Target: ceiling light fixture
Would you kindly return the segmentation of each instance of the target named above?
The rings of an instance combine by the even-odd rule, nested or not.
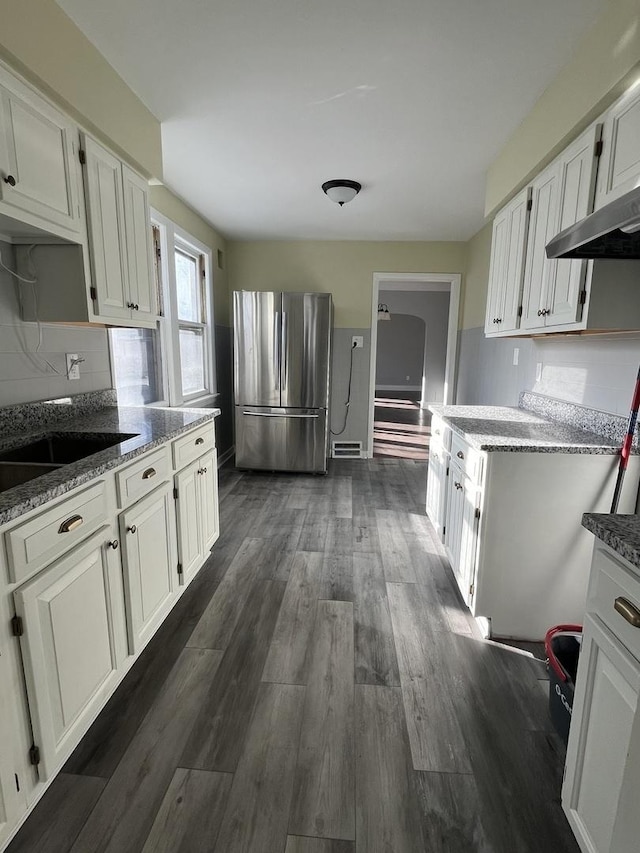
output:
[[[378,317],[378,321],[390,321],[391,317],[389,310],[387,305],[383,303],[378,303],[378,311],[377,315]]]
[[[341,179],[333,179],[322,184],[322,189],[327,196],[333,201],[342,206],[352,200],[361,191],[361,184],[353,180]]]

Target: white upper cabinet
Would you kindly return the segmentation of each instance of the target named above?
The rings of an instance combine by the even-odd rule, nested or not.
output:
[[[92,275],[96,296],[96,313],[101,316],[126,319],[131,317],[128,282],[128,273],[125,254],[122,250],[125,240],[124,200],[122,178],[122,164],[117,158],[86,135],[82,141],[84,153],[85,183],[89,237],[91,248]]]
[[[530,330],[562,326],[580,321],[585,297],[585,280],[587,263],[581,260],[549,259],[546,254],[546,244],[560,231],[572,225],[589,214],[592,208],[597,165],[597,144],[600,138],[601,125],[594,125],[579,137],[533,181],[533,197],[525,274],[522,328]]]
[[[640,87],[636,86],[625,94],[604,116],[603,147],[601,162],[598,177],[595,208],[599,209],[611,201],[640,185]]]
[[[124,213],[126,244],[126,256],[130,298],[133,314],[136,319],[155,319],[157,315],[157,299],[153,282],[153,269],[152,244],[150,230],[150,217],[147,182],[123,163],[122,172],[124,199]]]
[[[82,135],[86,203],[88,220],[93,289],[94,319],[107,323],[115,321],[131,326],[153,326],[158,314],[153,276],[151,237],[147,182],[101,145],[86,135]]]
[[[4,70],[0,68],[0,213],[34,228],[73,240],[78,240],[83,231],[83,215],[80,208],[76,151],[76,127],[70,120],[32,90]],[[20,227],[13,227],[11,233],[21,233]]]
[[[512,332],[517,329],[519,325],[525,253],[526,249],[530,193],[528,188],[521,192],[504,208],[498,213],[494,221],[485,330],[486,336]]]

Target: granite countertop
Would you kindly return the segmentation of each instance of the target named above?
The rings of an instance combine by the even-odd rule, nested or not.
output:
[[[32,442],[46,435],[83,432],[95,435],[119,433],[129,433],[135,436],[116,445],[75,462],[64,465],[48,473],[0,493],[0,526],[98,476],[125,463],[200,424],[214,419],[221,411],[215,408],[203,409],[108,406],[76,419],[52,422],[49,426],[41,423],[37,429],[21,431],[13,434],[5,432],[0,440],[0,451]]]
[[[603,514],[587,513],[583,515],[582,525],[622,557],[640,569],[640,516],[631,514]]]
[[[619,443],[612,438],[571,425],[550,419],[521,408],[485,406],[456,406],[432,405],[428,408],[444,420],[451,428],[477,449],[490,452],[523,452],[593,454],[614,455],[619,452]]]

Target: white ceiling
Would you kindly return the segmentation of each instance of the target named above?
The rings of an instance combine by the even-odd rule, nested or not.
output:
[[[164,182],[228,237],[246,239],[466,240],[482,225],[485,173],[504,143],[569,57],[581,36],[607,3],[603,0],[283,0],[57,0],[64,9],[163,124]],[[319,185],[332,178],[349,178],[363,183],[362,193],[341,209],[323,194]]]

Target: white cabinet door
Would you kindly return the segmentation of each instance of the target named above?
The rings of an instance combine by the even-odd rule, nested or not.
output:
[[[178,555],[181,568],[181,581],[186,584],[199,568],[202,562],[202,546],[201,523],[199,507],[199,498],[200,464],[197,460],[178,473],[175,478],[177,493],[176,507],[178,542]]]
[[[427,483],[426,504],[426,511],[439,537],[443,538],[446,522],[447,498],[447,477],[448,455],[440,443],[433,443],[430,448]]]
[[[592,211],[598,160],[596,149],[602,130],[602,125],[593,125],[559,156],[560,179],[558,231],[562,231],[582,219]],[[584,300],[587,261],[575,259],[558,259],[552,263],[548,303],[549,311],[544,317],[544,326],[549,327],[580,322]]]
[[[22,90],[21,95],[7,88],[0,88],[0,127],[2,135],[0,146],[2,165],[0,192],[2,211],[21,219],[21,211],[31,216],[31,222],[46,229],[51,225],[68,232],[68,236],[77,235],[82,231],[81,213],[79,205],[78,171],[74,155],[76,129],[69,120],[45,101],[16,81],[15,85]]]
[[[124,569],[130,649],[133,653],[139,652],[151,637],[170,609],[174,600],[178,574],[175,538],[175,515],[171,483],[165,483],[120,515],[120,524]]]
[[[463,521],[465,476],[461,469],[452,459],[449,468],[449,489],[447,503],[445,546],[453,572],[458,582],[462,539],[462,529]]]
[[[217,452],[213,450],[209,453],[200,458],[200,469],[202,473],[199,478],[198,486],[201,523],[200,527],[202,539],[202,551],[205,559],[219,535],[217,464]]]
[[[528,229],[530,190],[527,188],[521,192],[501,211],[497,215],[494,221],[492,249],[489,278],[489,288],[485,329],[487,335],[517,330],[520,324],[520,313],[525,255]]]
[[[215,449],[207,453],[178,473],[175,479],[177,494],[178,551],[181,570],[181,582],[186,586],[200,568],[219,535],[218,491],[217,482],[217,458]]]
[[[35,742],[40,751],[39,775],[43,779],[49,778],[69,755],[114,688],[117,678],[119,641],[112,616],[111,593],[120,578],[119,553],[107,544],[115,539],[112,527],[106,526],[70,554],[56,562],[19,588],[14,594],[16,613],[23,621],[23,634],[20,638]]]
[[[544,327],[546,314],[549,310],[550,284],[557,261],[547,258],[545,248],[550,239],[558,233],[558,225],[559,213],[558,206],[560,175],[560,164],[555,161],[532,182],[532,203],[525,269],[522,328],[529,329]]]
[[[640,831],[640,810],[637,802],[640,760],[640,716],[637,712],[640,694],[640,663],[628,653],[597,617],[588,615],[585,620],[583,639],[578,671],[562,796],[564,810],[582,849],[594,853],[628,853],[636,849]],[[621,795],[625,790],[630,796]]]
[[[85,188],[91,255],[92,276],[95,293],[94,310],[97,315],[114,319],[129,319],[131,315],[127,269],[124,256],[125,236],[124,206],[121,161],[89,137],[83,136],[82,144],[85,155]]]
[[[155,318],[158,314],[153,272],[150,218],[148,196],[148,183],[123,163],[122,170],[124,201],[124,214],[126,241],[126,253],[130,299],[130,303],[134,306],[132,316],[134,320],[142,319],[147,320]]]
[[[640,107],[640,86],[629,91],[606,113],[602,136],[603,148],[597,183],[595,206],[598,209],[629,191],[640,185]]]

